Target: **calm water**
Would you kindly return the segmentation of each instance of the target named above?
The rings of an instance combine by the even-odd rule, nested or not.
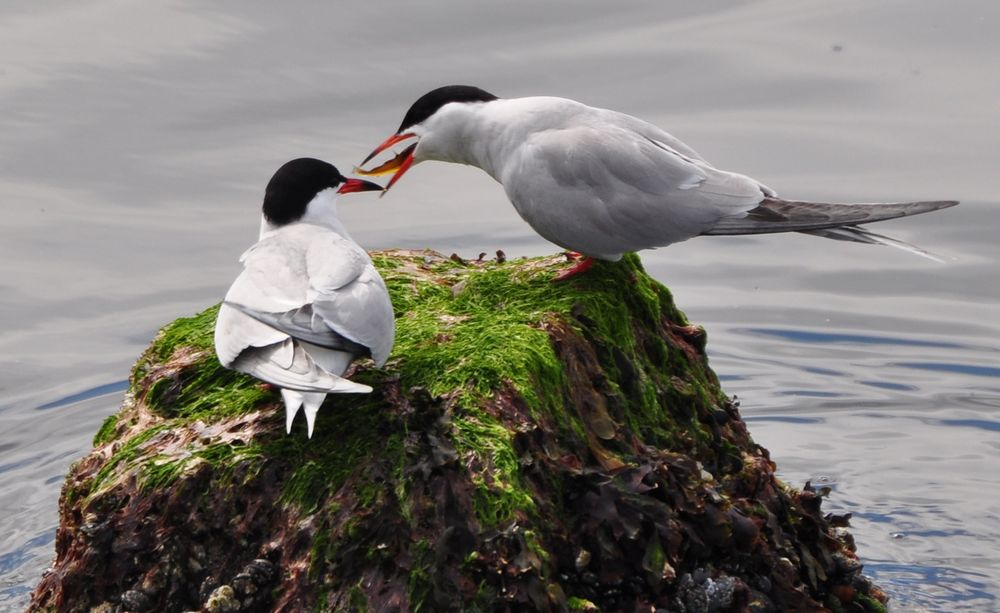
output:
[[[756,440],[769,448],[789,482],[822,481],[834,489],[828,508],[854,511],[854,530],[867,571],[893,595],[896,611],[982,611],[1000,608],[1000,279],[997,267],[1000,67],[1000,5],[990,0],[906,2],[645,2],[609,4],[592,0],[545,3],[387,2],[272,9],[270,3],[222,2],[208,10],[191,2],[55,1],[4,4],[0,18],[0,400],[0,609],[20,609],[52,554],[59,488],[70,462],[84,454],[102,418],[117,409],[130,365],[160,325],[217,301],[237,271],[236,256],[255,239],[262,186],[281,162],[303,155],[323,157],[348,170],[396,127],[405,108],[426,89],[452,82],[477,84],[502,96],[557,94],[629,112],[662,125],[720,166],[750,174],[789,197],[862,201],[958,197],[964,205],[942,213],[880,224],[879,229],[946,257],[943,266],[898,251],[797,236],[699,239],[643,255],[648,269],[672,288],[682,309],[709,329],[712,364],[741,403]],[[429,247],[470,256],[500,248],[515,256],[554,251],[517,218],[498,185],[474,168],[422,164],[384,199],[363,195],[347,198],[341,211],[354,236],[367,247]]]

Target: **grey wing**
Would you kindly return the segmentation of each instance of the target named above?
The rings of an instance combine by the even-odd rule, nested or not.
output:
[[[765,196],[765,187],[745,176],[718,170],[701,160],[692,158],[663,143],[622,126],[604,125],[584,125],[562,130],[552,130],[537,134],[526,143],[517,172],[506,172],[504,184],[510,198],[532,225],[536,225],[529,216],[541,218],[541,224],[557,235],[563,226],[573,239],[587,235],[586,240],[607,249],[625,245],[619,252],[665,245],[690,238],[708,230],[721,218],[743,214],[757,205]],[[598,255],[602,252],[592,250],[589,255]]]
[[[597,109],[599,121],[619,126],[633,132],[659,144],[664,147],[691,161],[708,163],[698,152],[679,139],[655,125],[632,116],[618,112],[602,109]]]
[[[637,136],[644,138],[669,155],[665,157],[658,155],[651,156],[650,163],[662,168],[666,165],[676,164],[678,159],[696,166],[704,177],[698,188],[698,193],[709,194],[731,202],[722,202],[723,206],[729,207],[735,204],[732,199],[739,200],[738,208],[744,208],[747,202],[760,202],[764,196],[775,196],[775,191],[748,176],[718,169],[687,144],[655,125],[632,116],[614,111],[597,109],[596,117],[601,124],[615,126],[627,140],[637,140]]]
[[[370,386],[353,382],[337,375],[346,369],[353,357],[349,354],[340,352],[339,360],[331,362],[328,354],[317,355],[317,349],[287,336],[284,341],[266,346],[246,348],[230,366],[235,370],[249,374],[259,379],[286,389],[307,392],[342,393],[368,393],[372,391]]]
[[[310,392],[366,391],[365,386],[360,386],[337,376],[349,362],[349,357],[345,357],[343,368],[330,373],[329,365],[319,367],[304,345],[283,331],[255,319],[225,301],[220,307],[215,329],[214,343],[217,356],[224,366],[284,388]],[[244,297],[254,292],[253,285],[246,275],[241,275],[227,294],[227,298]]]
[[[365,251],[355,243],[338,237],[336,240],[313,244],[307,255],[310,282],[314,291],[312,302],[313,310],[332,330],[352,341],[368,348],[374,361],[380,366],[387,360],[394,341],[395,323],[391,302],[386,286]]]
[[[307,287],[303,254],[299,245],[283,236],[276,235],[260,241],[245,252],[240,259],[244,268],[226,293],[225,302],[234,303],[262,312],[281,312],[301,307],[305,302]],[[229,367],[245,349],[252,347],[262,347],[278,343],[288,338],[287,334],[252,318],[224,303],[220,308],[215,331],[215,348],[221,363]]]
[[[245,271],[231,289],[222,308],[243,318],[242,325],[249,329],[247,346],[261,346],[257,339],[273,340],[275,333],[305,341],[317,346],[371,356],[381,365],[387,358],[394,340],[394,319],[390,300],[385,286],[366,253],[357,245],[331,231],[314,226],[289,229],[284,238],[276,237],[259,243],[244,256]],[[241,348],[232,347],[226,355],[232,360]]]
[[[308,338],[295,338],[290,332],[301,324],[311,290],[307,274],[306,251],[316,231],[307,229],[303,232],[277,234],[257,243],[240,258],[245,268],[230,288],[220,309],[215,332],[216,353],[224,366],[246,373],[283,388],[311,392],[367,392],[370,388],[339,377],[356,355],[355,351],[331,350],[314,341],[322,339],[323,324],[314,326],[313,335],[302,334]]]
[[[289,338],[286,333],[251,318],[224,302],[220,307],[214,333],[214,344],[217,356],[224,366],[230,367],[244,350],[253,347],[263,347],[282,342]],[[245,275],[241,273],[227,294],[226,299],[238,299],[247,294],[253,294],[253,287]],[[283,308],[275,305],[276,309]]]
[[[360,275],[351,282],[334,291],[318,296],[313,305],[315,311],[333,329],[347,338],[368,348],[375,363],[380,366],[387,360],[394,342],[395,322],[392,305],[384,282],[372,265],[368,264]]]
[[[358,357],[369,357],[371,353],[369,348],[353,341],[329,327],[320,315],[316,313],[312,304],[308,304],[300,308],[280,313],[262,312],[234,302],[224,302],[226,306],[233,308],[261,323],[283,332],[296,339],[324,348],[346,352]]]

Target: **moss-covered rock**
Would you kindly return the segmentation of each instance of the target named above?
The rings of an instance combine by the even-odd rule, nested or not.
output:
[[[886,598],[863,577],[843,518],[821,515],[821,491],[794,491],[777,481],[767,451],[753,443],[734,403],[724,394],[704,355],[705,334],[677,310],[667,289],[645,274],[636,256],[602,264],[572,282],[552,284],[553,271],[566,264],[560,256],[505,262],[465,262],[424,251],[372,254],[391,291],[397,317],[397,339],[392,359],[382,370],[364,362],[351,377],[376,388],[372,395],[332,395],[319,413],[315,437],[307,440],[301,423],[286,436],[279,395],[249,377],[221,368],[211,349],[216,307],[166,326],[136,364],[125,404],[96,434],[93,451],[74,466],[64,485],[54,567],[34,590],[32,608],[66,610],[264,611],[269,610],[668,610],[677,611],[876,610]]]

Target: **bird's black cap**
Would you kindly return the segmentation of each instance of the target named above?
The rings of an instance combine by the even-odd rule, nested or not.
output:
[[[304,215],[308,204],[320,191],[329,188],[335,188],[347,180],[331,163],[312,158],[298,158],[285,163],[275,173],[266,187],[263,205],[263,214],[269,222],[279,226],[296,221]]]
[[[498,97],[477,87],[465,85],[450,85],[437,88],[421,96],[408,110],[397,132],[398,133],[422,122],[431,116],[446,104],[453,102],[485,102],[498,99]]]

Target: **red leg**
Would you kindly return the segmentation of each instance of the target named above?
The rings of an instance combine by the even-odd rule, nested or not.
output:
[[[570,269],[565,270],[554,277],[553,282],[560,282],[578,275],[590,269],[593,265],[595,261],[594,258],[589,257],[585,257]]]

